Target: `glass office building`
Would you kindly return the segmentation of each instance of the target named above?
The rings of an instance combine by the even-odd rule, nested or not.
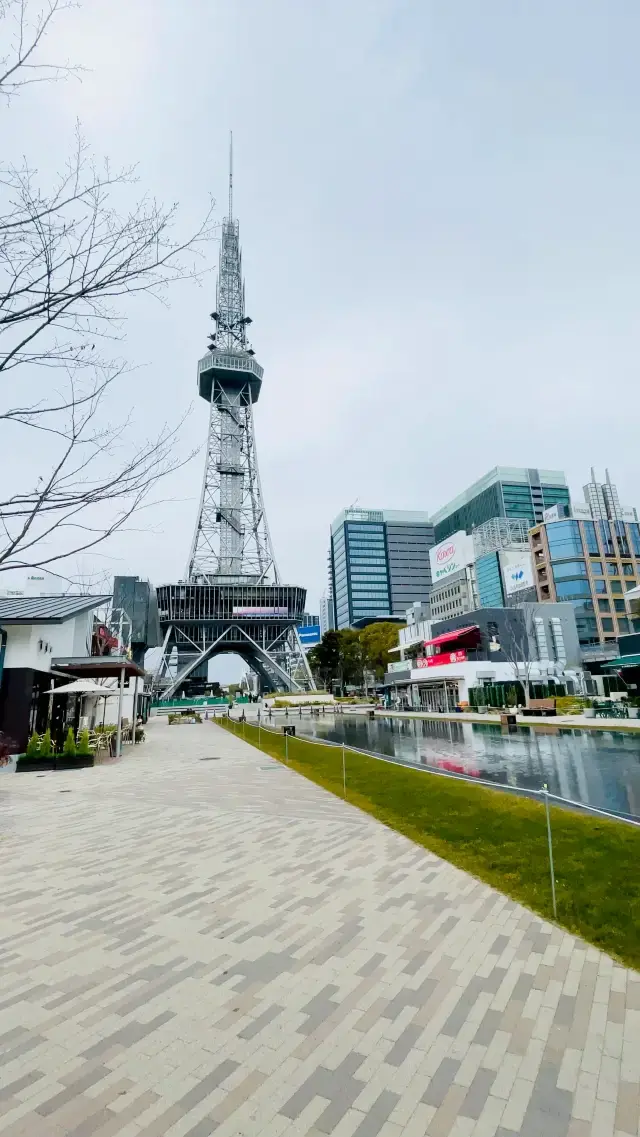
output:
[[[337,629],[346,628],[362,620],[404,614],[411,604],[428,600],[431,585],[429,550],[434,543],[433,528],[426,513],[403,511],[385,511],[350,509],[342,512],[331,525],[330,582]]]
[[[529,468],[512,468],[496,467],[462,493],[432,515],[436,544],[460,530],[470,533],[477,527],[492,519],[501,517],[525,520],[530,527],[542,521],[544,510],[554,505],[569,506],[570,497],[564,472]]]
[[[585,647],[613,642],[621,635],[640,629],[640,621],[631,620],[627,612],[626,593],[640,584],[640,527],[637,522],[564,519],[535,526],[530,535],[536,587],[539,600],[564,601],[571,603],[575,610],[580,642]]]

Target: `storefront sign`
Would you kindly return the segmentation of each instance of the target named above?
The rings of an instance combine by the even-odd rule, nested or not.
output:
[[[522,590],[534,587],[533,569],[530,555],[528,553],[503,551],[500,556],[506,596],[511,596]]]
[[[418,668],[428,668],[467,661],[467,654],[466,650],[461,649],[451,652],[441,652],[440,654],[418,658],[417,663]]]
[[[463,569],[475,561],[473,539],[463,531],[459,531],[431,549],[429,554],[430,558],[432,581],[433,583]]]

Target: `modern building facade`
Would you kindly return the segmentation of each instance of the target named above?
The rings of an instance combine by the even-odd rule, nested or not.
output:
[[[319,613],[319,620],[321,632],[322,637],[329,631],[335,629],[334,605],[332,591],[331,590],[320,598]]]
[[[475,609],[478,605],[475,570],[475,557],[473,539],[461,530],[430,549],[430,559],[432,586],[430,600],[431,618],[435,620],[462,614]]]
[[[305,612],[302,619],[302,622],[298,629],[298,633],[302,649],[306,652],[319,643],[322,635],[319,615],[316,615]]]
[[[431,585],[429,551],[434,542],[432,525],[427,513],[406,511],[352,509],[341,511],[331,526],[330,560],[330,585],[334,608],[335,628],[346,628],[364,619],[373,619],[391,615],[401,616],[415,601],[428,601]]]
[[[517,518],[495,517],[473,529],[473,540],[478,600],[481,607],[511,606],[537,600],[528,535],[530,526],[527,520]]]
[[[538,600],[542,602],[566,601],[574,607],[580,643],[586,649],[598,645],[610,645],[613,651],[617,637],[634,631],[627,607],[626,593],[640,585],[640,525],[636,522],[613,521],[607,519],[591,520],[572,518],[546,522],[533,528],[530,537]]]
[[[485,686],[514,685],[526,672],[531,683],[549,685],[556,683],[575,691],[582,690],[581,657],[574,612],[570,603],[546,604],[535,603],[512,608],[484,608],[430,624],[430,633],[424,640],[405,637],[399,648],[404,658],[391,665],[384,682],[409,706],[437,712],[450,712],[460,704],[469,702],[472,691]]]
[[[591,480],[583,488],[584,496],[592,519],[599,520],[638,521],[637,513],[634,508],[621,505],[618,494],[617,487],[611,482],[609,471],[605,469],[605,483],[597,483],[594,467],[591,469]]]
[[[477,527],[494,518],[500,517],[522,519],[531,526],[543,520],[543,513],[545,509],[557,504],[569,506],[570,497],[564,472],[531,468],[514,468],[496,467],[451,501],[433,514],[431,519],[434,526],[435,541],[439,542],[460,530],[470,533]]]
[[[64,682],[59,665],[66,659],[91,659],[94,624],[94,612],[111,600],[109,595],[56,595],[0,599],[0,729],[12,739],[18,752],[24,751],[29,735],[33,730],[44,731],[53,714],[52,728],[59,725],[56,716],[66,708],[63,701],[56,699],[50,709],[50,689]]]
[[[130,652],[135,662],[143,666],[147,649],[159,646],[162,642],[161,637],[156,592],[150,583],[135,576],[124,576],[116,575],[113,584],[113,612],[122,614],[123,619],[129,622]]]

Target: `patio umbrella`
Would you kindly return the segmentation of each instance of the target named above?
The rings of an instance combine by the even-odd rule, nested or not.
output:
[[[77,695],[81,697],[81,703],[80,710],[82,713],[82,699],[86,696],[98,696],[106,698],[117,692],[117,688],[109,687],[95,683],[92,679],[78,679],[53,689],[49,695],[66,694]],[[106,714],[106,701],[103,708]],[[104,724],[104,713],[103,715],[103,726]]]
[[[60,686],[53,689],[52,694],[73,694],[86,695],[91,694],[100,695],[104,697],[117,693],[117,688],[103,686],[96,683],[89,679],[79,679],[74,681]]]

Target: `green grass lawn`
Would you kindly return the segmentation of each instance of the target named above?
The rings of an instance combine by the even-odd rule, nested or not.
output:
[[[346,750],[347,799],[393,829],[514,898],[548,919],[553,919],[545,812],[543,804],[491,789],[389,763]],[[552,817],[558,920],[566,929],[640,970],[640,831],[619,822],[603,820],[552,807]],[[343,795],[342,749],[289,737],[288,758],[290,767],[337,795]],[[262,729],[259,749],[275,758],[285,760],[285,737]],[[257,747],[258,727],[218,719],[219,724],[239,735]]]

